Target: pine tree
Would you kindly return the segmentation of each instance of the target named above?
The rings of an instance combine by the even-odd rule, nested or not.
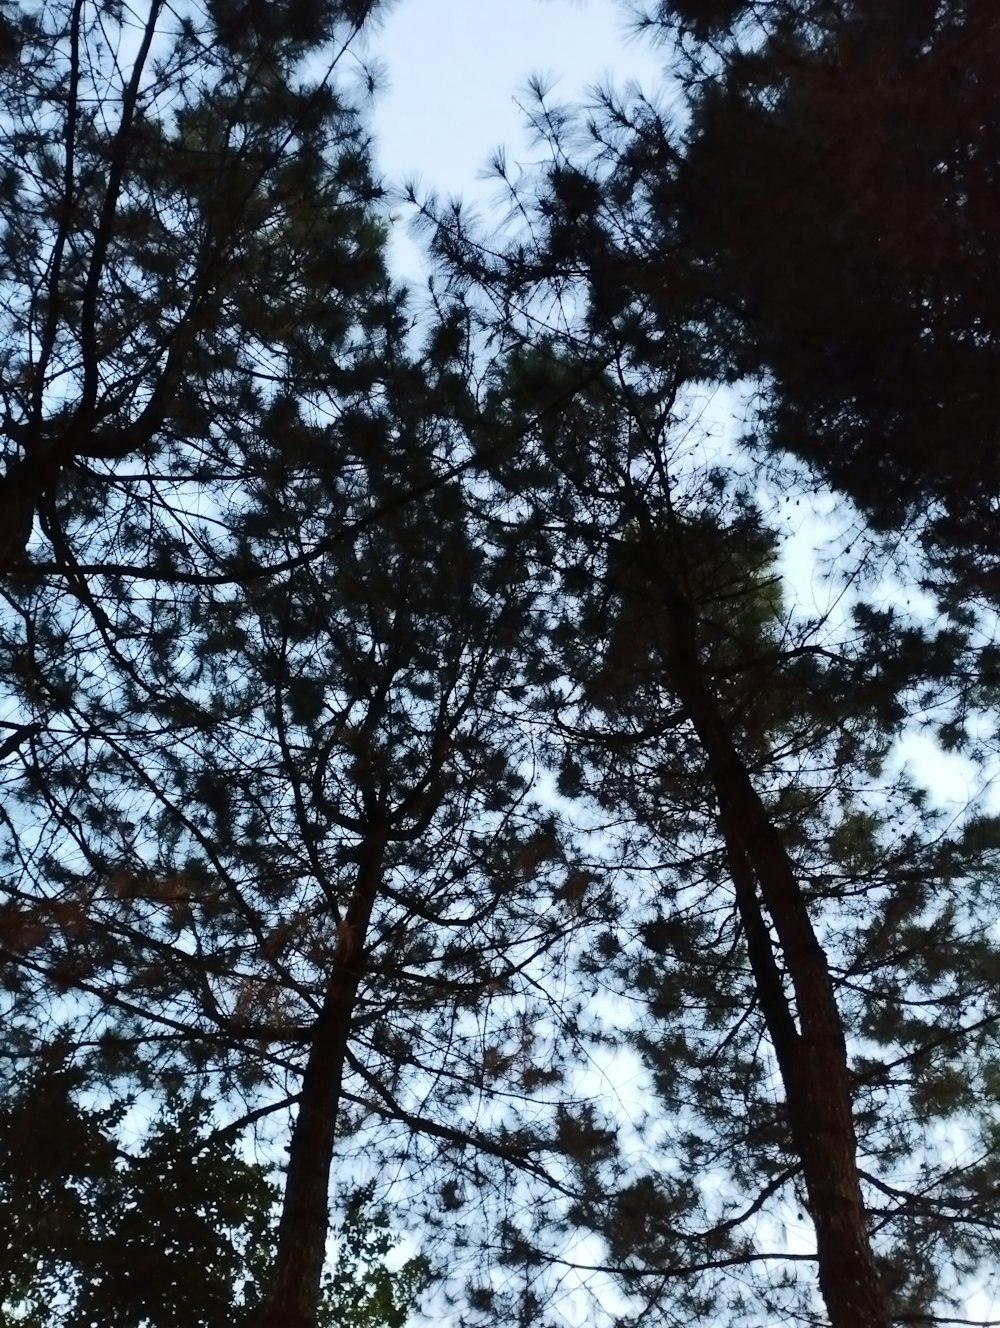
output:
[[[526,601],[519,569],[473,539],[460,484],[464,378],[437,338],[418,362],[407,353],[404,301],[388,282],[363,129],[337,82],[340,61],[369,5],[214,5],[181,18],[154,2],[136,34],[131,15],[75,4],[13,16],[4,31],[19,61],[6,87],[9,148],[5,246],[6,473],[0,673],[6,690],[3,855],[8,868],[0,925],[10,1057],[23,1068],[53,1041],[114,1092],[158,1090],[192,1078],[237,1121],[295,1109],[268,1321],[315,1322],[328,1224],[327,1183],[334,1139],[383,1118],[447,1151],[480,1141],[507,1165],[522,1165],[528,1145],[449,1118],[449,1107],[482,1082],[484,1054],[523,1027],[534,955],[559,942],[559,928],[539,919],[535,891],[557,889],[567,869],[553,815],[537,810],[524,779],[529,753],[513,729]],[[444,1085],[440,1113],[415,1088],[430,1066]],[[107,47],[137,39],[131,66]],[[447,1050],[464,1018],[468,1050]]]
[[[38,779],[18,786],[24,814],[56,828],[8,888],[7,987],[19,1054],[30,1059],[44,1012],[60,994],[59,1038],[109,1081],[152,1087],[195,1075],[233,1114],[255,1120],[292,1110],[277,1251],[260,1323],[316,1323],[329,1222],[327,1197],[335,1151],[343,1159],[342,1183],[355,1173],[350,1153],[421,1158],[439,1187],[456,1184],[452,1169],[467,1148],[473,1175],[483,1155],[507,1171],[544,1175],[536,1154],[549,1133],[471,1118],[466,1103],[508,1068],[531,1084],[533,1024],[550,1014],[538,967],[600,900],[568,912],[558,904],[567,879],[581,875],[556,814],[539,804],[530,784],[531,737],[518,723],[524,693],[523,641],[535,629],[532,582],[516,549],[492,540],[457,473],[468,440],[447,414],[454,368],[431,346],[422,364],[407,366],[399,343],[385,345],[386,378],[378,405],[348,417],[354,459],[308,435],[313,476],[277,471],[243,511],[249,557],[261,543],[283,540],[283,572],[242,585],[208,578],[184,590],[185,668],[165,656],[155,693],[137,692],[131,662],[109,651],[100,681],[100,723],[82,731],[80,701],[66,709],[74,724]],[[75,743],[84,744],[88,784],[73,770]],[[339,534],[335,554],[313,554],[331,530]],[[428,1098],[428,1075],[441,1086]]]
[[[5,29],[11,47],[3,91],[5,135],[2,361],[7,472],[0,497],[4,520],[3,572],[23,563],[35,521],[41,526],[27,562],[51,568],[73,584],[86,570],[140,564],[134,575],[195,569],[198,539],[182,495],[191,484],[225,511],[230,485],[251,480],[280,442],[280,420],[265,408],[277,396],[325,391],[350,369],[349,347],[359,320],[357,297],[383,283],[379,229],[368,213],[374,194],[360,124],[334,83],[339,62],[371,4],[211,4],[181,16],[153,0],[143,16],[80,2],[14,12]]]
[[[998,1013],[986,973],[996,973],[993,890],[980,884],[996,831],[989,817],[944,835],[919,788],[888,778],[887,758],[910,713],[939,705],[957,725],[973,697],[964,677],[977,652],[971,620],[934,630],[845,586],[855,604],[842,637],[823,623],[781,618],[768,519],[740,482],[737,454],[711,465],[686,445],[689,401],[703,378],[722,369],[724,344],[699,320],[700,273],[663,259],[659,189],[672,188],[668,129],[646,102],[625,108],[609,99],[606,120],[591,123],[596,159],[573,161],[570,115],[542,106],[535,123],[554,140],[550,175],[517,193],[526,227],[503,253],[452,216],[437,219],[436,249],[474,305],[479,287],[505,315],[495,333],[520,347],[501,361],[496,382],[506,411],[536,420],[524,441],[489,464],[522,518],[520,537],[545,566],[554,595],[535,680],[550,686],[551,758],[562,761],[564,795],[590,795],[604,812],[604,833],[628,826],[620,857],[646,883],[583,963],[582,978],[649,1003],[618,1036],[640,1047],[664,1101],[669,1154],[649,1150],[649,1173],[612,1148],[580,1162],[586,1198],[573,1217],[603,1233],[623,1286],[641,1297],[639,1315],[731,1313],[762,1323],[768,1313],[815,1314],[811,1289],[786,1254],[753,1232],[754,1220],[780,1227],[783,1210],[808,1214],[816,1234],[818,1284],[833,1325],[887,1324],[891,1317],[932,1316],[963,1291],[955,1275],[988,1267],[993,1239],[970,1212],[989,1202],[978,1165],[955,1169],[973,1202],[967,1209],[922,1143],[931,1122],[953,1121],[992,1152],[990,1120],[968,1110],[986,1086],[978,1059]],[[725,1288],[727,1269],[785,1263],[779,1277]],[[535,334],[540,309],[549,328],[567,324],[566,336]],[[562,389],[559,408],[538,409]]]

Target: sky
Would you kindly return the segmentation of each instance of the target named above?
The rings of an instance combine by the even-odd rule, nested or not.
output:
[[[444,193],[476,194],[480,171],[498,143],[523,144],[522,114],[516,105],[530,75],[542,73],[561,99],[575,99],[589,87],[610,77],[617,84],[636,77],[649,88],[661,79],[663,63],[645,42],[629,37],[624,6],[613,0],[404,0],[391,11],[371,43],[372,52],[387,66],[388,86],[375,100],[376,153],[390,177],[401,178],[417,174],[429,185]]]
[[[486,209],[500,197],[500,186],[483,178],[494,149],[505,145],[513,164],[533,159],[524,131],[527,79],[540,74],[558,101],[578,101],[596,84],[637,82],[650,92],[663,82],[663,59],[646,43],[629,34],[625,6],[616,0],[399,0],[369,43],[369,54],[386,68],[386,82],[376,94],[373,109],[376,162],[390,185],[416,180],[422,192],[461,197]],[[393,237],[393,261],[403,275],[419,272],[418,252],[402,226]]]

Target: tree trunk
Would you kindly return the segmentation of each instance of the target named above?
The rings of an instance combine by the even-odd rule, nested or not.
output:
[[[859,1178],[846,1040],[825,955],[817,938],[789,856],[753,784],[701,665],[693,611],[678,586],[668,586],[669,636],[664,658],[670,681],[703,745],[719,808],[719,817],[759,997],[783,1080],[792,1135],[800,1157],[816,1234],[819,1282],[832,1328],[888,1328],[890,1318],[886,1296],[873,1254]],[[795,998],[799,1028],[789,1006],[757,891],[776,933]]]
[[[302,1081],[297,1115],[291,1136],[275,1262],[269,1292],[257,1317],[258,1328],[314,1328],[329,1227],[329,1184],[345,1060],[356,997],[362,972],[365,936],[381,877],[385,840],[373,835],[365,846],[355,885],[340,931],[339,941],[319,1014],[313,1024],[311,1047]]]
[[[32,532],[35,515],[47,485],[58,479],[58,470],[37,461],[30,456],[9,463],[6,474],[0,477],[0,578],[10,572],[23,557]]]

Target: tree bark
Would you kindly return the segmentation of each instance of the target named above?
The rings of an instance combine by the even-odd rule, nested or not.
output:
[[[679,585],[667,585],[667,599],[670,628],[663,656],[671,687],[681,701],[704,749],[719,809],[719,818],[760,1001],[783,1080],[793,1140],[799,1153],[816,1234],[819,1283],[832,1328],[889,1328],[888,1303],[869,1238],[867,1217],[860,1185],[846,1040],[826,957],[816,935],[791,860],[757,792],[701,664],[694,614]],[[761,904],[770,917],[794,994],[799,1027],[789,1005]]]
[[[49,487],[58,482],[58,467],[53,465],[45,454],[37,458],[29,455],[8,464],[7,473],[0,478],[0,578],[10,572],[23,557],[32,533],[34,518],[44,495]]]
[[[313,1026],[310,1050],[301,1085],[298,1110],[291,1136],[275,1262],[270,1288],[257,1319],[258,1328],[315,1328],[329,1224],[329,1185],[343,1075],[352,1017],[363,967],[364,944],[372,908],[380,884],[385,844],[384,836],[371,835],[364,848],[353,893],[340,928],[338,944],[320,1010]]]

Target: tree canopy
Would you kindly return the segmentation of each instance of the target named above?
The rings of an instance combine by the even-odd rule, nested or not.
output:
[[[419,1314],[458,1325],[889,1324],[978,1323],[997,1257],[1000,816],[995,805],[997,499],[989,406],[999,313],[993,228],[996,20],[985,3],[677,0],[638,14],[681,98],[605,89],[589,107],[534,106],[539,163],[517,176],[497,161],[512,207],[486,224],[410,192],[435,271],[425,293],[405,289],[389,270],[387,203],[347,56],[378,7],[351,1],[146,7],[56,0],[2,11],[0,634],[0,977],[3,995],[0,1318],[38,1328],[244,1323],[250,1328],[399,1327]],[[951,761],[972,792],[946,807],[932,775]]]

